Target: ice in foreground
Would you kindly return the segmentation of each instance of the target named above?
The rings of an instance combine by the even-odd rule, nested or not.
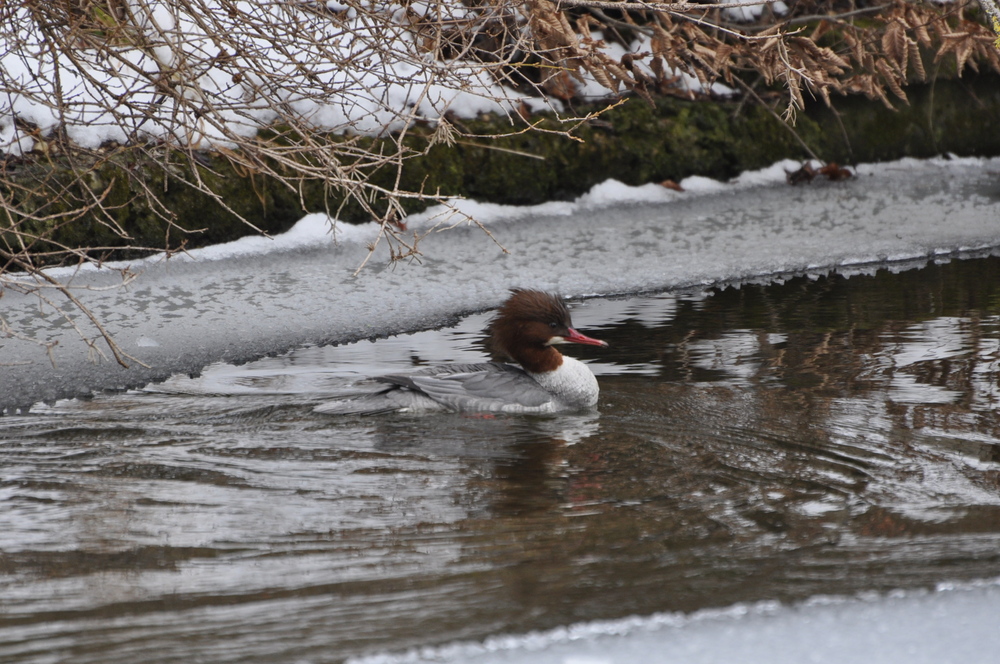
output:
[[[1000,648],[1000,633],[997,629],[997,611],[1000,606],[1000,580],[960,586],[942,584],[934,591],[898,591],[887,595],[848,599],[819,597],[792,608],[772,601],[715,610],[703,610],[691,615],[665,614],[603,622],[584,623],[531,634],[493,637],[481,643],[457,643],[399,653],[387,653],[349,660],[350,664],[417,664],[427,662],[460,662],[468,664],[628,664],[639,662],[654,664],[799,664],[806,662],[821,664],[863,663],[868,664],[985,664],[995,662]]]

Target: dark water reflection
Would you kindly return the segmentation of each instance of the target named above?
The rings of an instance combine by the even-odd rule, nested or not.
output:
[[[338,419],[313,415],[311,406],[361,373],[399,370],[401,365],[475,358],[482,315],[455,329],[345,348],[309,349],[242,367],[217,367],[194,379],[180,377],[149,390],[66,403],[0,421],[0,660],[23,662],[337,662],[350,655],[633,614],[904,587],[1000,574],[1000,304],[1000,258],[982,258],[870,276],[803,278],[692,295],[663,295],[582,303],[573,314],[578,326],[612,342],[612,349],[578,351],[593,360],[603,388],[599,414],[485,419],[457,416]]]

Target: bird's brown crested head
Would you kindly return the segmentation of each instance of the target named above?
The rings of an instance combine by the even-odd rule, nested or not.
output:
[[[605,342],[587,337],[573,329],[570,313],[562,300],[555,295],[538,290],[517,288],[500,308],[490,327],[490,347],[495,355],[518,362],[529,371],[550,371],[562,365],[562,356],[552,345],[570,342],[607,347]]]
[[[512,290],[512,294],[499,309],[490,327],[490,340],[494,351],[516,360],[517,349],[527,347],[540,348],[549,345],[551,338],[565,336],[572,325],[570,314],[564,303],[556,296],[542,291],[518,288]]]

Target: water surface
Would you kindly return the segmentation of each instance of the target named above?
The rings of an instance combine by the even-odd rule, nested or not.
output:
[[[453,328],[337,347],[310,347],[240,366],[222,365],[136,390],[36,407],[29,414],[0,418],[0,660],[15,662],[340,662],[349,656],[661,611],[687,611],[766,599],[795,601],[821,594],[849,594],[1000,575],[1000,258],[989,257],[865,275],[796,277],[763,284],[580,302],[572,310],[577,327],[612,344],[608,350],[580,347],[567,350],[591,361],[603,388],[598,412],[547,417],[442,415],[335,418],[312,413],[312,406],[345,389],[358,377],[433,363],[480,359],[486,314],[471,316]]]

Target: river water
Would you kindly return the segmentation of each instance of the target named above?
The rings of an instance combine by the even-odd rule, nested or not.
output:
[[[376,653],[660,612],[689,612],[741,603],[931,587],[938,583],[1000,576],[1000,257],[989,256],[868,269],[867,274],[778,277],[760,282],[575,302],[576,327],[611,343],[608,349],[573,347],[566,351],[591,362],[603,389],[597,413],[543,417],[395,416],[336,418],[312,413],[312,406],[348,387],[357,377],[427,364],[480,358],[487,313],[468,315],[452,327],[338,346],[309,346],[237,366],[221,363],[147,387],[37,405],[29,413],[0,418],[0,660],[7,662],[335,662]]]

